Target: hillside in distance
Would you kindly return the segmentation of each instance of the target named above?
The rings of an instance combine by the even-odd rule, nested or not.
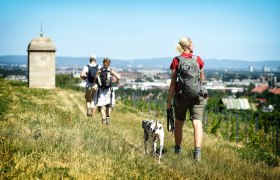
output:
[[[234,60],[222,59],[204,59],[205,65],[205,69],[234,69],[247,70],[249,66],[253,66],[255,70],[261,70],[265,66],[269,67],[272,70],[276,70],[280,65],[280,60],[278,61],[267,60],[259,61]],[[158,69],[168,69],[170,66],[173,57],[161,57],[163,58],[140,59],[129,60],[113,59],[111,65],[118,68],[135,68]],[[66,57],[56,56],[56,66],[78,66],[82,67],[89,62],[88,57]],[[0,56],[0,64],[27,64],[27,56],[16,56],[10,55],[12,56]],[[102,64],[103,57],[97,57],[97,63]]]

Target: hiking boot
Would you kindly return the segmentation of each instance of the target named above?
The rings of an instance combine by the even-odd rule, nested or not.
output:
[[[106,120],[106,124],[109,125],[110,123],[110,117],[107,117]]]
[[[195,150],[194,153],[194,160],[196,161],[200,161],[201,159],[201,150]]]
[[[92,117],[92,108],[88,108],[87,111],[87,117]]]
[[[182,150],[180,146],[175,146],[174,149],[174,153],[176,154],[180,154]]]

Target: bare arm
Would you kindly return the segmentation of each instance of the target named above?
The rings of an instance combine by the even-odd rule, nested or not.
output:
[[[174,68],[172,71],[172,77],[170,85],[168,97],[167,102],[167,109],[170,109],[171,105],[171,101],[175,91],[176,85],[177,72]]]
[[[112,69],[111,73],[113,73],[111,74],[117,78],[117,81],[120,80],[120,75],[118,74]]]
[[[87,78],[87,70],[85,66],[80,74],[80,78],[84,80]]]

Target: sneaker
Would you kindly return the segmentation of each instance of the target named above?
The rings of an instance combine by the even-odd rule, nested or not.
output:
[[[180,146],[175,146],[174,149],[174,153],[176,154],[180,154],[182,150]]]
[[[102,119],[102,124],[103,124],[107,121],[105,119]]]
[[[110,117],[107,117],[106,120],[106,124],[109,125],[110,121]]]
[[[200,161],[201,159],[201,151],[199,150],[195,150],[194,153],[194,160],[196,161]]]

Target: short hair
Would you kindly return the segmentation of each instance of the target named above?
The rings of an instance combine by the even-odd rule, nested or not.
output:
[[[108,67],[110,65],[111,61],[109,58],[104,58],[103,63],[104,66],[106,62],[107,64],[108,62]]]

